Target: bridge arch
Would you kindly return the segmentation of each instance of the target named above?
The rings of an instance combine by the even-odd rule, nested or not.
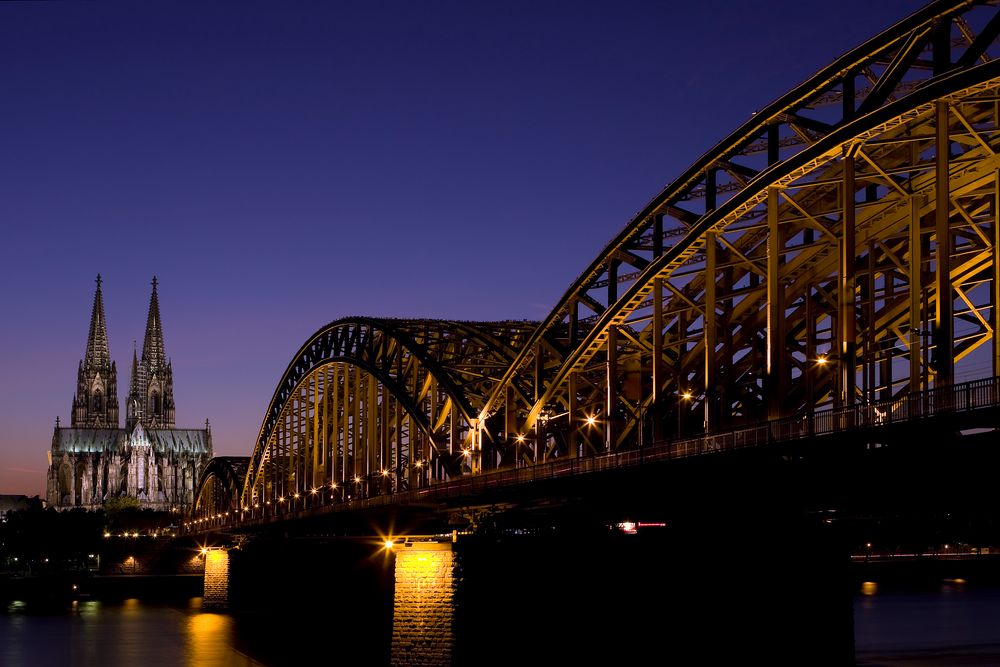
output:
[[[416,487],[478,470],[483,464],[483,437],[477,416],[492,387],[513,359],[518,344],[535,328],[536,322],[475,323],[452,321],[351,317],[338,320],[318,330],[296,353],[281,379],[269,405],[251,460],[242,494],[243,507],[319,493],[321,488],[340,498],[352,498]]]
[[[998,125],[996,98],[1000,83],[997,40],[1000,15],[989,3],[946,0],[931,4],[842,57],[758,113],[712,149],[647,204],[585,270],[524,345],[485,404],[479,419],[501,418],[544,444],[535,450],[542,458],[603,453],[675,437],[948,385],[960,374],[982,377],[1000,372],[995,305],[998,301]],[[515,381],[530,401],[506,391]]]
[[[194,496],[194,504],[191,514],[195,519],[209,520],[210,518],[225,517],[239,509],[242,489],[249,463],[249,457],[213,457],[202,472],[198,481]]]

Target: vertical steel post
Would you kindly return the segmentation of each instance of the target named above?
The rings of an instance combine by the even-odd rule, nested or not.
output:
[[[953,325],[953,295],[951,279],[951,237],[949,223],[950,201],[949,174],[950,163],[949,113],[948,104],[942,100],[935,103],[936,119],[936,169],[935,192],[936,204],[935,225],[936,247],[936,269],[935,282],[936,300],[934,333],[935,341],[935,386],[949,385],[953,382],[954,368]]]
[[[922,256],[921,217],[920,211],[922,200],[921,195],[912,195],[910,201],[909,246],[910,250],[909,279],[909,359],[910,363],[909,378],[909,392],[917,392],[921,391],[922,367],[922,330],[924,325],[922,315]]]
[[[616,325],[610,325],[608,330],[607,345],[606,380],[607,388],[605,418],[605,451],[612,452],[615,446],[616,431],[615,416],[618,401],[617,386],[618,369],[617,364],[617,329]]]
[[[784,363],[786,352],[783,333],[784,314],[783,293],[780,276],[781,253],[783,248],[782,234],[779,223],[779,189],[771,186],[768,190],[767,209],[768,232],[767,247],[767,331],[765,368],[766,372],[765,380],[769,420],[782,417],[785,386],[784,377]]]
[[[663,359],[663,303],[662,278],[654,278],[653,284],[652,363],[652,437],[655,442],[663,439],[664,388],[665,378]],[[656,216],[653,225],[653,239],[654,259],[663,255],[663,216]]]
[[[992,230],[992,261],[993,265],[992,282],[992,295],[991,322],[993,329],[993,341],[992,369],[994,377],[1000,376],[1000,315],[998,311],[1000,307],[1000,171],[995,172],[994,187]]]
[[[855,279],[856,251],[855,162],[853,154],[846,154],[843,159],[844,176],[842,186],[842,225],[840,243],[840,269],[838,298],[840,339],[839,343],[840,389],[839,393],[840,403],[844,405],[851,405],[855,402],[856,380],[856,344]]]
[[[716,355],[717,339],[716,304],[716,259],[717,245],[715,232],[707,232],[706,237],[705,258],[704,331],[704,420],[706,433],[713,431],[717,425],[718,398],[716,390],[718,368]]]

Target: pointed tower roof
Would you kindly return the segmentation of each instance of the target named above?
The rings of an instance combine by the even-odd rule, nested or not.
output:
[[[141,360],[147,362],[150,372],[156,372],[166,366],[164,343],[157,291],[158,280],[154,275],[152,282],[152,287],[145,335]]]
[[[133,341],[133,357],[130,374],[129,395],[130,398],[137,393],[138,383],[138,360],[136,348],[136,341]]]
[[[95,368],[102,369],[110,366],[110,359],[102,291],[102,279],[99,273],[96,279],[97,285],[93,303],[92,314],[85,356],[83,363],[83,368]]]

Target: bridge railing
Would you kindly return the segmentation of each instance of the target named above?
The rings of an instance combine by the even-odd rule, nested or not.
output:
[[[497,470],[461,477],[423,488],[332,503],[346,510],[480,495],[502,487],[631,467],[659,461],[692,457],[811,438],[822,438],[836,433],[869,431],[875,437],[882,428],[948,414],[959,414],[1000,407],[1000,376],[909,394],[887,400],[845,406],[727,431],[678,440],[658,442],[647,447],[590,457],[558,458],[543,463],[518,468]],[[200,523],[194,530],[250,523],[299,513],[293,507],[279,510],[278,505],[268,505],[247,513],[233,512],[230,516]],[[308,506],[303,500],[301,510],[315,510],[317,505]]]
[[[824,436],[851,431],[875,430],[895,424],[910,422],[950,413],[958,413],[1000,407],[1000,376],[937,388],[877,402],[855,404],[768,422],[744,428],[679,440],[658,442],[646,448],[590,457],[556,459],[542,464],[521,468],[487,472],[479,475],[460,478],[418,491],[420,496],[455,497],[473,494],[508,485],[617,469],[658,461],[702,455]]]
[[[724,432],[707,434],[691,438],[654,444],[651,449],[668,448],[670,457],[683,457],[827,435],[846,431],[876,429],[894,424],[910,422],[950,413],[962,413],[983,409],[1000,407],[1000,376],[917,392],[881,401],[860,403],[768,422],[750,427]]]

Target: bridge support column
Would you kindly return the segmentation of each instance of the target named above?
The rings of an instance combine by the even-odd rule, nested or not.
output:
[[[935,289],[936,293],[934,329],[934,358],[935,386],[944,386],[952,384],[954,372],[953,292],[951,274],[951,255],[949,159],[949,111],[947,102],[937,101],[936,106],[936,125],[935,234],[936,244],[935,267]]]
[[[391,650],[391,666],[417,665],[431,667],[446,667],[452,664],[455,639],[454,627],[455,597],[459,579],[457,558],[450,543],[428,542],[408,542],[395,549],[395,584]]]
[[[787,354],[784,337],[784,290],[781,279],[782,254],[784,247],[779,216],[779,189],[771,187],[768,191],[767,217],[768,223],[767,260],[767,335],[765,388],[769,419],[776,419],[784,416],[784,404],[786,389],[786,364],[784,359]],[[711,256],[714,265],[714,249]],[[714,285],[711,292],[714,301]],[[712,318],[714,325],[714,312]],[[710,279],[714,281],[714,275]]]
[[[223,610],[229,608],[230,568],[229,550],[225,548],[213,548],[206,551],[205,558],[204,588],[202,609]]]
[[[855,280],[856,258],[856,204],[855,159],[853,153],[843,157],[842,209],[841,236],[839,241],[840,259],[840,269],[838,295],[839,325],[838,347],[840,371],[838,396],[840,405],[854,405],[857,375],[856,360],[856,284]]]

